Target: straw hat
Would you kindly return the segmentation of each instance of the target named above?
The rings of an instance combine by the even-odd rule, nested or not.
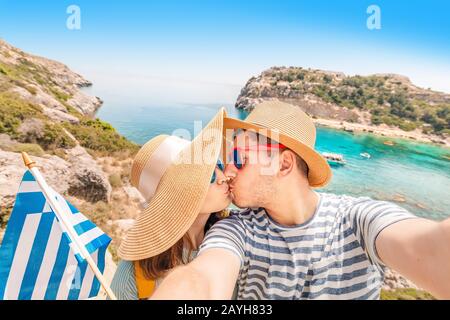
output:
[[[134,224],[128,231],[119,248],[118,255],[125,260],[140,260],[157,255],[165,251],[175,244],[188,230],[195,220],[202,206],[210,184],[211,177],[215,169],[221,149],[223,134],[223,119],[227,115],[223,107],[192,142],[174,136],[160,135],[147,142],[139,151],[135,157],[131,172],[131,183],[141,192],[148,204]]]
[[[225,129],[252,129],[261,134],[278,141],[299,155],[307,164],[309,168],[308,180],[311,187],[320,187],[324,186],[331,180],[332,172],[326,160],[317,152],[314,149],[316,137],[316,129],[310,117],[297,106],[274,100],[276,101],[268,101],[257,105],[244,121],[231,118],[225,118],[224,123]]]

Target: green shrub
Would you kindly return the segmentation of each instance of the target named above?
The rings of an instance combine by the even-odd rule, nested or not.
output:
[[[59,124],[52,124],[46,123],[44,127],[43,135],[41,137],[37,137],[37,143],[47,150],[50,149],[63,148],[65,149],[74,147],[77,144],[70,138]]]
[[[7,76],[11,75],[12,69],[13,68],[9,65],[2,62],[0,62],[0,73],[4,75],[8,75]]]
[[[385,290],[381,290],[380,297],[381,300],[435,300],[435,298],[429,293],[425,291],[413,289],[414,288],[406,288],[404,289],[396,289],[391,291]]]
[[[383,121],[381,117],[382,116],[376,115],[372,115],[371,118],[371,123],[375,125],[378,125],[383,123]]]
[[[72,96],[63,92],[62,92],[57,89],[53,87],[49,89],[51,90],[50,91],[53,95],[59,102],[64,103],[71,99]]]
[[[305,76],[305,73],[303,72],[301,72],[297,74],[297,79],[300,80],[304,80]]]
[[[324,75],[323,78],[324,82],[327,83],[327,84],[332,82],[332,77],[329,75]]]
[[[115,173],[109,176],[109,182],[113,188],[117,188],[122,186],[122,182],[120,174]]]
[[[42,149],[40,145],[33,143],[17,143],[12,146],[9,151],[16,152],[27,152],[28,154],[36,156],[41,157],[45,154],[44,150]]]
[[[119,261],[119,259],[116,246],[115,246],[113,242],[109,247],[108,245],[108,249],[112,257],[112,260],[117,264]]]
[[[416,129],[417,127],[416,123],[408,121],[403,121],[399,124],[399,128],[405,131],[411,131]]]
[[[0,108],[2,112],[0,112],[0,133],[5,133],[9,135],[13,138],[17,138],[19,134],[18,129],[21,123],[24,119],[33,117],[42,118],[43,116],[41,107],[30,103],[22,99],[17,95],[12,93],[6,92],[2,92],[0,95]]]
[[[83,147],[97,151],[102,151],[110,153],[129,150],[133,152],[138,150],[139,146],[131,142],[116,132],[116,131],[109,123],[102,121],[98,118],[94,120],[85,118],[77,124],[64,123],[65,127],[71,132]]]
[[[0,228],[5,229],[10,216],[12,209],[12,207],[8,208],[6,208],[3,204],[1,205],[0,206]]]

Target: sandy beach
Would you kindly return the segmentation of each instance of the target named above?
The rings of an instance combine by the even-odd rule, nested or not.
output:
[[[396,138],[400,138],[435,144],[443,147],[450,148],[450,138],[445,139],[439,136],[423,133],[418,129],[411,131],[404,131],[398,128],[390,127],[384,124],[378,126],[365,124],[354,123],[337,120],[325,119],[313,119],[315,124],[321,126],[328,127],[349,132],[358,132],[369,133],[382,136]]]

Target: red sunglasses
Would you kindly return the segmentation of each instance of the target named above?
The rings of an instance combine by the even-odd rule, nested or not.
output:
[[[252,146],[244,147],[234,147],[232,151],[232,159],[234,166],[238,169],[242,169],[245,164],[245,160],[242,154],[242,151],[265,151],[273,149],[284,149],[287,147],[282,144],[277,143],[279,144],[261,144]]]

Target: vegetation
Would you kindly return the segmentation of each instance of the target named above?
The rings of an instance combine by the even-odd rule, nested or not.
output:
[[[408,86],[402,81],[390,76],[362,76],[340,77],[330,73],[291,67],[286,69],[282,68],[273,68],[270,73],[266,75],[271,83],[282,81],[289,82],[291,90],[314,94],[327,102],[333,103],[346,108],[367,111],[372,115],[372,123],[376,125],[383,123],[392,126],[396,126],[408,131],[419,128],[428,133],[443,134],[450,134],[450,103],[443,103],[435,105],[422,98],[414,98]]]
[[[39,145],[43,146],[44,149],[48,150],[52,150],[58,148],[71,148],[76,145],[74,141],[69,137],[63,129],[61,125],[54,123],[50,124],[46,123],[41,137],[37,137],[36,140]]]
[[[11,207],[7,208],[5,206],[1,205],[0,206],[0,229],[5,229],[11,213],[12,209]]]
[[[54,96],[59,102],[64,103],[68,101],[72,96],[70,94],[57,89],[56,84],[52,79],[52,74],[45,67],[36,64],[22,57],[17,65],[6,64],[0,61],[0,76],[3,75],[8,81],[25,89],[32,94],[34,95],[38,92],[35,87],[30,85],[30,82],[38,85],[49,94]]]
[[[121,187],[122,185],[122,179],[120,175],[121,174],[114,173],[109,176],[109,182],[113,188]]]
[[[36,156],[41,157],[45,154],[44,150],[42,149],[40,145],[33,143],[17,143],[10,146],[5,147],[1,146],[4,150],[14,152],[27,152],[28,154]]]
[[[65,93],[53,87],[49,88],[49,89],[55,98],[60,102],[65,105],[65,101],[66,102],[72,98],[72,95]]]
[[[11,138],[29,145],[17,145],[23,148],[31,148],[31,150],[39,153],[39,149],[34,146],[36,144],[45,150],[52,150],[56,148],[69,148],[76,145],[64,131],[61,125],[49,121],[42,113],[42,108],[26,101],[20,98],[17,94],[6,92],[0,93],[0,106],[2,111],[0,114],[0,133],[8,134]],[[44,125],[42,132],[37,132],[22,134],[19,129],[24,120],[32,118],[41,120]]]
[[[129,141],[116,132],[116,131],[110,124],[98,119],[91,119],[82,115],[73,109],[70,109],[71,113],[77,116],[80,120],[79,124],[62,123],[62,124],[51,122],[43,113],[41,107],[25,101],[16,94],[8,92],[0,92],[0,107],[2,111],[0,114],[0,134],[5,133],[15,140],[26,144],[18,145],[18,148],[28,148],[36,155],[41,153],[37,146],[46,151],[54,151],[60,148],[64,149],[74,147],[75,143],[66,133],[65,129],[72,133],[82,146],[91,150],[106,154],[118,152],[133,154],[137,151],[139,146]],[[39,132],[29,132],[25,135],[20,132],[20,125],[27,119],[40,119],[43,124],[43,130]]]
[[[100,154],[109,154],[117,152],[130,151],[132,154],[138,150],[139,146],[131,142],[119,134],[110,124],[99,119],[91,119],[86,117],[80,116],[80,123],[76,124],[64,123],[65,128],[74,136],[83,147],[91,150],[96,151]]]
[[[403,289],[396,289],[391,291],[385,290],[381,290],[381,292],[380,296],[381,300],[435,300],[435,298],[429,293],[425,291],[413,289],[414,288],[407,288]]]
[[[24,119],[28,118],[42,118],[42,109],[38,106],[32,104],[24,100],[19,98],[16,94],[5,92],[0,92],[0,107],[2,111],[0,114],[0,133],[5,133],[9,135],[13,138],[18,138],[19,134],[18,128]]]

